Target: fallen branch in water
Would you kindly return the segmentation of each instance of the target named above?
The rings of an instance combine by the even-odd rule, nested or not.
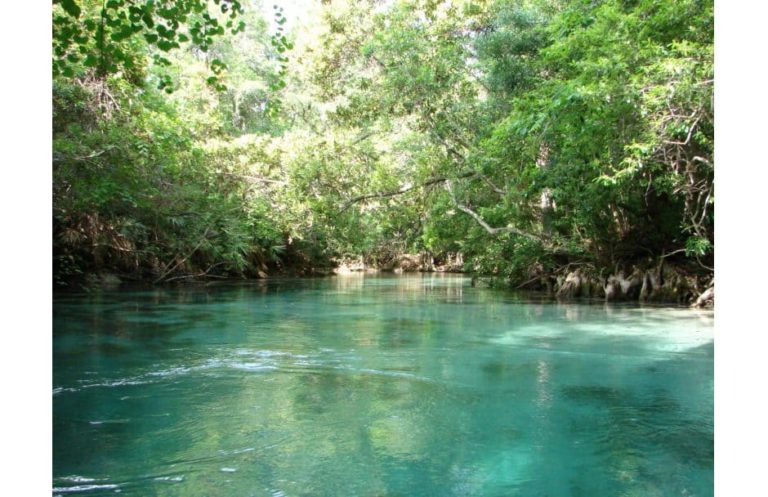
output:
[[[541,280],[543,276],[544,275],[539,274],[532,278],[521,284],[516,286],[515,289],[520,289],[529,284],[532,283],[537,280]]]

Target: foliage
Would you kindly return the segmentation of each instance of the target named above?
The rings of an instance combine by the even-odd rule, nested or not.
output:
[[[167,66],[172,64],[164,54],[185,44],[190,44],[203,52],[207,51],[217,37],[229,33],[234,35],[245,29],[245,24],[237,19],[244,11],[239,0],[212,0],[217,9],[212,11],[207,0],[106,0],[102,1],[54,0],[53,31],[53,76],[73,77],[85,68],[92,68],[99,77],[120,73],[133,82],[140,84],[147,54],[146,46],[152,49],[151,54],[155,64]],[[219,60],[215,58],[209,62],[214,75],[210,77],[210,84],[219,84],[218,76],[227,66]],[[167,76],[159,81],[159,88],[172,91],[172,81]]]
[[[700,271],[711,271],[714,248],[713,6],[708,0],[567,1],[543,0],[472,0],[328,1],[295,26],[279,4],[271,9],[272,27],[258,5],[219,1],[221,16],[211,16],[208,2],[59,2],[54,11],[54,194],[57,270],[61,280],[104,267],[161,281],[191,275],[253,275],[288,267],[308,269],[328,266],[343,256],[382,262],[404,252],[462,253],[468,270],[510,278],[517,285],[576,263],[605,270],[642,260],[671,259]],[[107,12],[103,28],[92,22]],[[199,26],[196,37],[182,34]]]

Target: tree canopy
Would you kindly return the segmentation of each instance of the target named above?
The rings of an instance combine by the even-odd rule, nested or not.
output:
[[[581,267],[603,276],[624,267],[673,263],[691,274],[712,277],[714,212],[713,3],[707,0],[431,0],[303,2],[301,17],[253,1],[79,1],[53,1],[54,242],[55,276],[62,285],[87,272],[107,269],[157,282],[190,277],[257,276],[276,270],[326,268],[346,257],[361,257],[370,264],[381,264],[403,253],[425,253],[437,259],[460,253],[467,271],[494,276],[518,286]]]

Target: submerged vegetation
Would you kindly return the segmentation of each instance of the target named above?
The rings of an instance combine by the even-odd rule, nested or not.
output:
[[[349,259],[380,268],[402,267],[404,254],[418,254],[420,262],[408,267],[428,269],[442,262],[514,287],[552,290],[560,295],[691,301],[713,285],[714,218],[713,7],[712,0],[435,0],[290,2],[302,15],[286,14],[287,4],[221,0],[53,1],[53,81],[54,283],[73,286],[98,273],[157,283],[195,278],[261,277],[278,272],[320,274]]]

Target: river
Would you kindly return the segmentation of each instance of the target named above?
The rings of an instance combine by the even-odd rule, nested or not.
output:
[[[468,278],[455,275],[374,276],[358,274],[317,279],[278,279],[236,284],[56,295],[53,306],[53,495],[208,496],[280,497],[333,496],[709,497],[713,495],[713,312],[672,307],[588,302],[566,304],[509,292],[471,287]]]

